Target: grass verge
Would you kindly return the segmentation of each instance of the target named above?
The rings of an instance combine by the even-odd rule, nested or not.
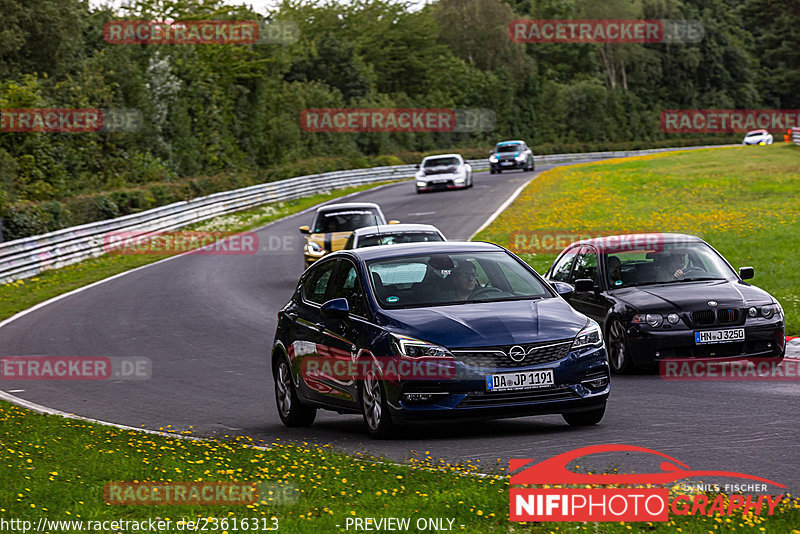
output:
[[[0,285],[0,321],[17,313],[46,300],[111,276],[164,259],[169,255],[124,255],[109,254],[96,258],[87,260],[58,269],[44,271],[36,276]],[[377,183],[335,190],[297,199],[264,205],[235,213],[218,217],[182,228],[181,230],[241,232],[260,227],[270,222],[304,210],[317,204],[353,193],[375,187],[387,182]]]
[[[611,234],[644,232],[681,232],[700,236],[725,256],[734,267],[754,265],[756,276],[751,282],[771,293],[782,305],[786,313],[788,335],[800,335],[800,273],[794,261],[800,247],[800,152],[795,145],[778,144],[770,146],[720,148],[643,156],[551,169],[539,175],[497,219],[473,239],[495,242],[515,250],[541,274],[550,266],[560,249],[551,254],[526,254],[524,237],[543,232]]]
[[[619,533],[641,528],[654,533],[679,532],[687,533],[768,531],[790,533],[800,522],[800,508],[796,501],[783,500],[774,516],[742,515],[721,518],[673,516],[670,522],[649,524],[597,523],[510,523],[508,519],[508,483],[501,467],[495,465],[493,474],[474,476],[480,466],[436,463],[429,456],[401,465],[373,457],[348,456],[325,446],[272,443],[267,449],[254,448],[248,437],[230,441],[196,441],[115,428],[57,416],[41,415],[0,401],[0,481],[0,519],[27,519],[36,524],[41,516],[57,521],[139,520],[153,518],[172,521],[172,528],[157,532],[178,532],[177,521],[207,518],[229,518],[228,532],[243,532],[251,529],[233,528],[233,518],[268,518],[270,527],[274,516],[281,532],[342,532],[348,518],[382,517],[445,518],[453,530],[471,532],[550,532],[565,531]],[[262,489],[259,502],[248,505],[107,505],[104,499],[104,485],[117,481],[253,481]],[[50,532],[78,531],[63,526]],[[436,529],[410,529],[414,532],[432,532]]]

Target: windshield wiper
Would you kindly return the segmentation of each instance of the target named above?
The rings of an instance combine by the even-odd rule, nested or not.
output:
[[[686,278],[675,280],[679,282],[694,281],[704,281],[721,280],[725,280],[724,278],[712,277],[689,277],[691,278]]]
[[[619,288],[632,287],[636,287],[650,285],[658,285],[675,283],[680,280],[674,279],[676,280],[664,281],[654,281],[638,282],[626,285]]]
[[[505,301],[510,301],[533,300],[540,300],[546,297],[540,296],[512,296],[510,297],[493,298],[481,299],[476,299],[467,302],[478,303],[496,302]]]

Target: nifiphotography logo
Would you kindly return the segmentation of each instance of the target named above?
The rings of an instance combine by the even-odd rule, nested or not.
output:
[[[648,448],[622,444],[608,444],[578,448],[537,463],[529,459],[510,460],[511,486],[529,485],[542,486],[537,488],[515,487],[510,488],[510,520],[522,522],[590,521],[597,522],[623,521],[634,522],[669,522],[670,514],[679,515],[731,516],[735,513],[760,515],[763,510],[772,516],[784,495],[765,495],[768,486],[786,488],[782,484],[765,478],[738,472],[693,470],[675,458]],[[661,472],[636,474],[580,473],[566,468],[570,462],[589,455],[610,452],[640,452],[662,457]],[[670,489],[665,485],[696,477],[734,479],[747,479],[747,483],[699,484],[681,484],[678,492],[670,494]],[[713,499],[708,493],[712,491],[719,492]],[[552,487],[559,486],[592,486],[588,487]]]

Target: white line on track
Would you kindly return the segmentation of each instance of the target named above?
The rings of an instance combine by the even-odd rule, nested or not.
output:
[[[64,417],[117,427],[123,429],[140,431],[174,437],[190,439],[202,439],[195,437],[183,436],[121,425],[115,423],[78,416],[33,403],[10,394],[23,392],[25,390],[15,390],[7,392],[0,390],[0,399],[42,414],[58,415]],[[39,309],[63,299],[116,279],[153,266],[173,260],[193,252],[189,251],[167,258],[136,268],[128,270],[57,296],[35,305],[12,316],[0,322],[0,329],[17,320]],[[314,210],[321,206],[347,198],[365,191],[357,191],[310,207],[294,214],[283,217],[251,231],[255,232],[279,222],[286,218],[301,215]],[[395,182],[364,190],[373,191],[394,185]]]
[[[472,240],[472,238],[492,223],[520,194],[527,185],[538,176],[538,173],[529,179],[516,190],[511,195],[472,235],[468,240]]]

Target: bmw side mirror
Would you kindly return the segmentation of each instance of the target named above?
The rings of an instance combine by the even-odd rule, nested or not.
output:
[[[579,279],[575,281],[575,292],[589,292],[595,290],[595,284],[593,280],[589,279]]]
[[[349,305],[347,299],[343,298],[335,298],[324,303],[321,308],[321,313],[324,318],[329,319],[334,319],[338,320],[347,318],[349,315]]]
[[[746,267],[740,267],[739,270],[739,275],[742,280],[751,279],[754,277],[754,267],[750,266]]]
[[[304,225],[299,227],[299,231],[304,234],[309,234],[310,232],[310,230],[308,226]]]
[[[562,298],[568,301],[572,297],[574,293],[574,288],[569,284],[564,282],[554,281],[550,283],[551,285]]]

